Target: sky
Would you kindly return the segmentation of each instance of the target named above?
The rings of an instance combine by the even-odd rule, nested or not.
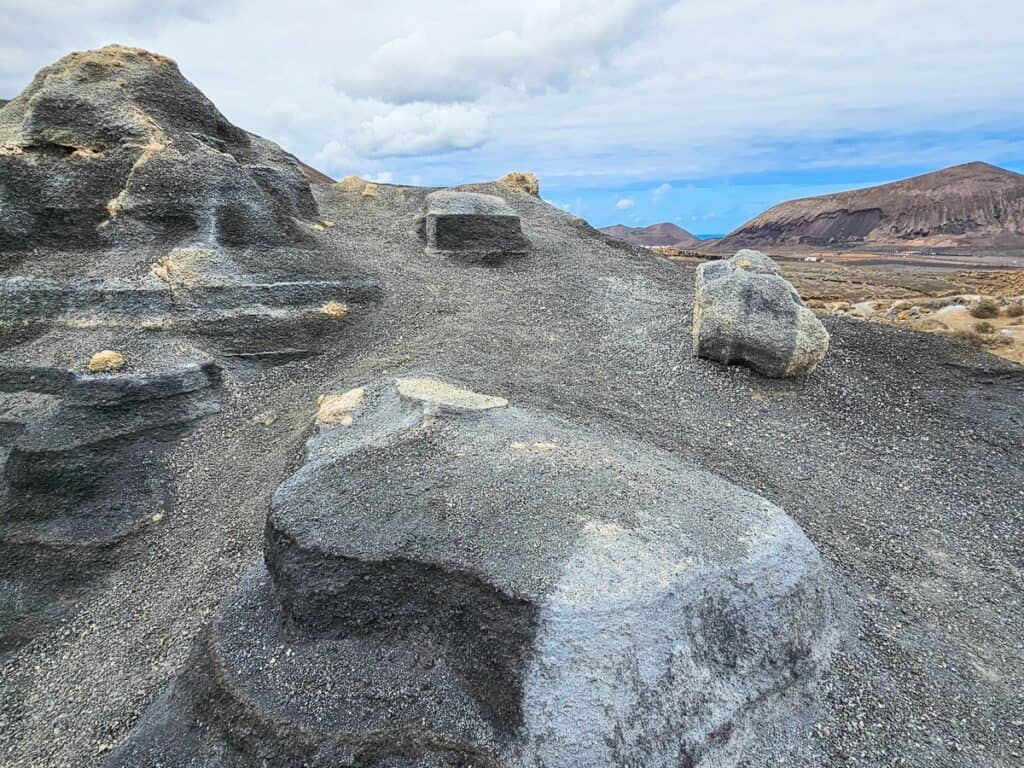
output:
[[[37,70],[68,52],[119,42],[168,54],[233,123],[267,137],[338,179],[351,173],[385,182],[444,186],[496,178],[514,169],[537,173],[543,198],[600,226],[671,221],[699,235],[726,233],[771,205],[788,199],[870,185],[978,159],[1024,173],[1024,3],[1019,0],[860,0],[856,3],[827,0],[681,0],[431,0],[268,2],[264,0],[83,0],[61,3],[38,0],[0,0],[0,98],[11,98],[23,89]]]

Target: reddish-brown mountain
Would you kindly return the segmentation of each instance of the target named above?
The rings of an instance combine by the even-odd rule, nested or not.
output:
[[[905,245],[912,247],[939,247],[972,245],[1024,247],[1024,176],[986,163],[974,162],[879,186],[786,202],[769,209],[720,240],[715,246],[725,249],[753,246]]]
[[[634,228],[619,224],[599,229],[604,233],[616,238],[638,245],[649,246],[672,246],[682,248],[692,248],[701,242],[699,238],[682,228],[670,223],[665,222],[643,227]]]

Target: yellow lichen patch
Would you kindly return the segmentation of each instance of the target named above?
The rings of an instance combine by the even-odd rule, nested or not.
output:
[[[359,177],[354,175],[345,176],[338,184],[339,188],[346,192],[350,192],[357,193],[362,191],[365,187],[367,182]]]
[[[97,373],[112,372],[120,370],[125,366],[125,357],[120,353],[113,350],[103,350],[92,355],[87,365],[87,370],[91,373]]]
[[[325,228],[324,226],[318,223],[313,223],[312,227],[315,231],[322,232],[326,229]]]
[[[345,426],[352,425],[352,412],[363,400],[366,388],[360,387],[351,390],[341,395],[320,395],[317,399],[318,410],[316,416],[317,422],[323,424],[337,424]]]
[[[378,185],[372,182],[369,182],[355,175],[350,175],[342,179],[337,185],[345,192],[359,194],[364,197],[377,197],[379,190]]]
[[[513,441],[509,443],[509,448],[516,451],[520,451],[525,450],[526,444],[520,441]]]
[[[127,193],[127,189],[125,188],[115,197],[109,200],[106,205],[109,220],[115,219],[119,213]]]
[[[320,222],[323,227],[328,228],[333,228],[335,225],[333,221],[325,220]]]
[[[146,58],[155,63],[165,66],[177,66],[175,62],[168,57],[139,48],[123,46],[116,44],[112,44],[97,50],[93,50],[71,54],[67,58],[71,60],[80,59],[86,59],[96,63],[104,64],[110,66],[120,66],[130,58]]]
[[[162,256],[157,262],[151,265],[150,272],[165,282],[173,289],[178,287],[195,286],[201,282],[201,276],[199,272],[200,265],[210,257],[210,252],[202,248],[177,248],[167,255]]]
[[[533,442],[533,448],[538,451],[543,452],[550,452],[556,450],[558,446],[556,444],[549,442]]]
[[[455,387],[445,382],[429,378],[399,378],[394,381],[399,394],[407,399],[423,402],[430,405],[446,407],[462,410],[483,410],[507,407],[508,401],[504,398],[486,395]]]
[[[329,301],[320,308],[321,313],[329,316],[338,318],[343,317],[348,314],[348,309],[346,305],[340,302],[334,301]]]
[[[520,172],[516,171],[507,174],[499,180],[499,183],[508,186],[515,188],[534,196],[539,196],[539,183],[537,177],[532,172]]]

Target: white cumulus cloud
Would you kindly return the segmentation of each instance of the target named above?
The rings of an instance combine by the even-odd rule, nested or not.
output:
[[[477,34],[466,35],[464,27],[445,14],[420,19],[421,25],[407,34],[389,40],[377,48],[368,59],[352,71],[339,74],[336,85],[350,96],[376,98],[400,104],[417,101],[455,102],[477,100],[498,87],[524,92],[567,89],[574,81],[590,78],[609,66],[614,54],[640,39],[660,13],[672,4],[671,0],[566,0],[558,3],[525,1],[519,13],[508,14],[508,8],[495,10],[492,18],[466,19],[481,24]]]
[[[460,104],[442,105],[426,103],[412,103],[393,108],[363,123],[358,134],[358,145],[363,153],[371,157],[401,156],[436,153],[475,148],[483,143],[487,134],[487,113],[481,108]]]
[[[631,209],[636,205],[635,200],[628,198],[622,198],[617,201],[616,206],[617,210],[627,210]]]

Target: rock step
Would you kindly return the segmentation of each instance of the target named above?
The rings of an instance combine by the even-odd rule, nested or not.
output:
[[[136,282],[80,279],[65,281],[40,278],[11,277],[0,279],[0,322],[22,322],[26,320],[50,320],[70,312],[80,312],[92,317],[139,319],[159,315],[187,315],[209,310],[222,312],[254,306],[281,308],[304,306],[314,307],[331,302],[375,303],[382,299],[383,293],[378,283],[366,277],[313,281],[258,282],[184,288],[172,291],[166,287],[149,287]]]
[[[428,635],[413,629],[383,641],[372,635],[297,641],[282,624],[280,608],[268,573],[260,567],[250,574],[219,608],[216,617],[200,636],[186,669],[160,706],[147,714],[130,738],[111,755],[106,768],[160,763],[171,750],[180,757],[160,764],[187,764],[214,732],[223,746],[224,765],[329,765],[389,768],[498,768],[497,750],[503,739],[491,729],[489,715],[466,691]],[[450,728],[436,728],[437,722],[447,723]],[[193,724],[204,723],[201,734]]]

